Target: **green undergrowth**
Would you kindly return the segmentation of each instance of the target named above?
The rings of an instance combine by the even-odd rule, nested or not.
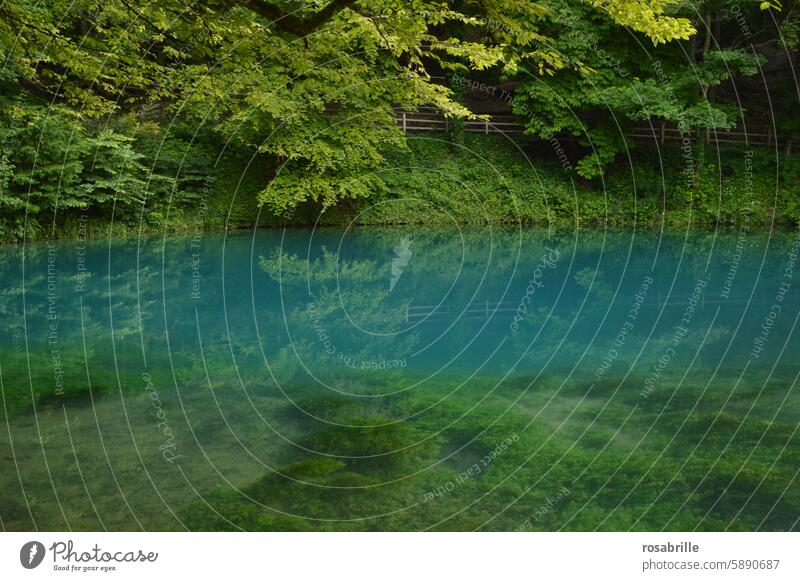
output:
[[[0,233],[5,241],[57,238],[120,238],[151,234],[172,235],[267,227],[427,224],[434,225],[514,223],[565,226],[683,226],[796,224],[800,219],[800,164],[791,156],[775,159],[774,152],[757,148],[749,152],[738,145],[707,154],[704,164],[692,162],[691,180],[686,176],[687,162],[678,148],[657,149],[641,145],[630,150],[630,161],[611,167],[604,176],[591,181],[582,179],[569,168],[564,169],[547,143],[515,145],[498,136],[466,134],[463,145],[454,146],[443,133],[409,137],[406,151],[391,153],[377,175],[387,187],[370,197],[325,208],[308,201],[282,216],[258,205],[256,195],[270,169],[244,158],[230,157],[214,167],[210,178],[200,190],[184,195],[178,191],[165,198],[151,198],[143,205],[113,205],[111,200],[84,210],[62,209],[56,215],[32,214],[6,219]]]

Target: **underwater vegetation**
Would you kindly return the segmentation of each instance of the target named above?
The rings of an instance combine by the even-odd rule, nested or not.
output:
[[[597,231],[378,229],[269,232],[204,239],[199,266],[192,261],[190,239],[86,244],[84,262],[91,273],[77,290],[75,245],[26,247],[24,282],[0,294],[0,310],[7,332],[0,340],[0,519],[4,530],[701,530],[797,530],[800,507],[796,341],[792,320],[798,311],[798,284],[786,292],[763,350],[751,356],[798,238],[792,233],[752,231],[745,245],[735,233],[697,231],[690,236]],[[19,248],[5,249],[0,271],[8,280],[23,280]],[[738,255],[735,285],[725,286]]]
[[[238,490],[224,486],[182,510],[181,517],[191,529],[208,530],[581,530],[794,530],[800,513],[800,489],[795,478],[800,462],[793,425],[724,412],[686,414],[685,408],[695,403],[695,391],[688,389],[663,412],[641,410],[626,426],[624,438],[605,425],[619,414],[629,415],[630,409],[623,401],[577,438],[562,435],[530,419],[522,405],[508,409],[498,403],[482,407],[471,415],[465,399],[440,404],[433,414],[397,424],[382,425],[374,407],[334,397],[315,398],[302,403],[307,412],[335,418],[337,422],[364,425],[367,418],[378,427],[354,429],[319,425],[308,430],[301,443],[315,452],[297,450],[285,465]],[[411,395],[392,406],[380,405],[383,415],[402,414],[409,408],[429,403]],[[638,444],[632,434],[645,434],[652,425],[654,429]]]

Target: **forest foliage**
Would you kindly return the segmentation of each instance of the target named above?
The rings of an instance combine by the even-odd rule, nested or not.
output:
[[[248,0],[56,1],[7,0],[0,5],[0,228],[3,239],[56,234],[76,211],[139,225],[175,225],[183,220],[183,208],[195,208],[207,197],[212,180],[231,197],[216,213],[260,207],[265,214],[297,222],[300,208],[351,210],[362,201],[392,194],[381,172],[391,158],[407,150],[407,139],[395,122],[394,108],[438,107],[454,122],[474,115],[449,79],[454,74],[514,88],[513,105],[530,135],[545,139],[564,134],[578,140],[580,158],[570,171],[575,179],[598,181],[631,145],[619,126],[638,121],[669,122],[692,132],[731,128],[744,118],[772,119],[788,150],[794,127],[789,108],[795,89],[783,72],[793,64],[798,25],[791,3],[709,0],[687,4],[676,0],[455,0],[339,0],[311,2]],[[773,102],[764,101],[764,90],[732,95],[731,86],[768,73]],[[700,139],[691,154],[702,168],[706,154]]]

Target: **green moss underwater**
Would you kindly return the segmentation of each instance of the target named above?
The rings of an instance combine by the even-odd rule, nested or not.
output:
[[[795,530],[800,509],[797,397],[786,392],[790,378],[774,374],[766,384],[735,385],[735,377],[712,377],[710,373],[674,388],[675,375],[645,401],[640,396],[642,377],[565,381],[562,376],[477,377],[466,383],[456,376],[427,382],[423,391],[377,399],[325,394],[311,385],[293,385],[290,404],[275,386],[228,386],[159,397],[171,432],[160,429],[152,397],[100,388],[106,394],[72,391],[60,409],[45,397],[37,403],[38,421],[27,412],[11,419],[13,451],[19,471],[3,470],[0,510],[6,530],[61,529],[225,530],[354,531],[401,530]],[[395,380],[389,377],[374,379],[368,389],[388,389]],[[3,438],[4,463],[11,462],[9,441]],[[167,375],[151,378],[153,383],[169,382]]]

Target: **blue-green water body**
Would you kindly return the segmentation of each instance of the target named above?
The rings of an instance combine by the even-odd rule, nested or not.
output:
[[[5,530],[694,530],[797,530],[800,507],[797,376],[800,371],[798,233],[750,230],[673,232],[488,228],[316,229],[13,246],[0,249],[0,372],[4,426],[0,430],[0,522]]]

